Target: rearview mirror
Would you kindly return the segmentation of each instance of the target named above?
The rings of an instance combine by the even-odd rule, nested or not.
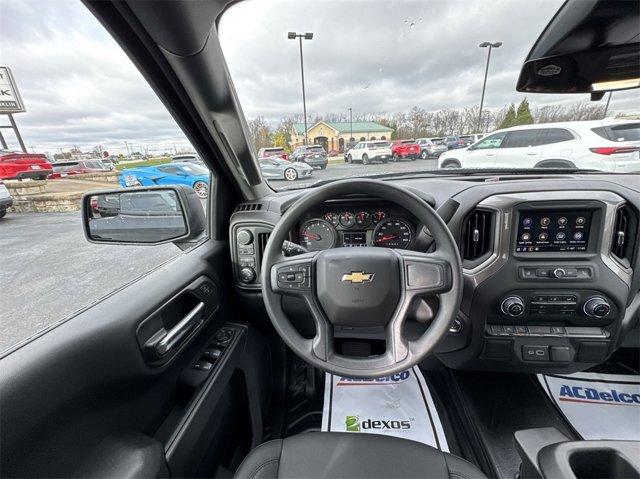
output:
[[[84,232],[88,241],[96,243],[154,245],[172,242],[187,242],[200,236],[205,230],[205,215],[201,201],[193,189],[184,185],[156,187],[143,187],[89,192],[83,196],[82,207]]]
[[[555,15],[535,43],[524,64],[516,87],[517,91],[531,93],[592,93],[592,99],[600,99],[606,91],[622,90],[640,87],[640,2],[624,0],[568,0]]]

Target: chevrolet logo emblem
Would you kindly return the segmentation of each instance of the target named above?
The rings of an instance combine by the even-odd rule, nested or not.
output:
[[[358,284],[366,282],[372,282],[374,275],[373,273],[365,273],[361,271],[359,272],[353,271],[348,274],[343,274],[341,281],[345,282],[350,282],[353,284]]]

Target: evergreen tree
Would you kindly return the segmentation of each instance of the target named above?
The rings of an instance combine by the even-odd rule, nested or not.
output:
[[[512,103],[509,107],[505,116],[498,129],[508,128],[516,125],[516,112],[515,105]]]
[[[534,123],[534,119],[530,110],[529,104],[526,98],[524,98],[517,108],[516,118],[515,125],[521,125],[532,124]]]

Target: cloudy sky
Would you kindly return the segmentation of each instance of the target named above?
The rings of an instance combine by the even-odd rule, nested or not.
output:
[[[219,25],[223,47],[245,115],[250,118],[260,115],[276,122],[282,116],[300,113],[301,103],[298,44],[285,38],[287,30],[314,32],[314,40],[304,42],[308,116],[344,112],[351,106],[355,113],[391,113],[408,110],[415,105],[430,110],[478,105],[487,50],[476,47],[482,41],[502,41],[504,45],[493,52],[484,106],[495,109],[524,98],[514,90],[519,68],[533,42],[563,0],[478,0],[366,1],[246,0],[229,9]],[[0,0],[0,64],[12,68],[28,112],[14,115],[28,147],[51,152],[77,145],[85,149],[100,145],[116,153],[126,152],[124,141],[152,151],[188,147],[185,137],[137,70],[93,16],[78,1],[58,0],[48,1]],[[610,110],[640,112],[640,94],[636,91],[614,94]],[[587,97],[529,95],[532,106],[583,99]],[[5,130],[12,146],[17,146],[9,131]]]

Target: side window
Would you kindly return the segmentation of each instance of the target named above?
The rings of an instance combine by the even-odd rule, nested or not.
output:
[[[497,133],[489,136],[484,139],[472,148],[473,150],[480,149],[493,149],[500,148],[507,133],[501,132],[503,133]]]
[[[531,129],[527,130],[512,131],[508,133],[503,145],[502,144],[502,148],[523,148],[527,147],[536,146],[537,144],[538,135],[540,130],[536,129]]]
[[[158,169],[159,170],[166,173],[171,174],[181,174],[182,170],[180,168],[173,166],[159,166]]]
[[[23,154],[17,138],[9,130],[1,132],[9,149],[20,152],[11,175],[0,170],[0,197],[11,195],[13,204],[0,219],[1,268],[0,281],[0,324],[4,326],[0,338],[0,354],[60,321],[70,317],[165,263],[190,253],[170,244],[151,246],[128,246],[90,243],[85,239],[81,221],[80,198],[89,191],[155,185],[159,180],[157,167],[170,164],[173,156],[187,155],[194,157],[197,153],[145,79],[110,35],[81,2],[57,2],[56,30],[33,36],[42,7],[38,2],[3,2],[1,6],[0,50],[2,54],[2,67],[10,68],[26,110],[13,115],[29,154]],[[102,195],[91,200],[91,206],[108,218],[111,199],[123,198],[122,208],[147,213],[166,209],[171,197],[159,193],[157,197],[129,195]],[[181,184],[196,190],[206,213],[212,176],[204,163],[190,163],[195,172],[179,178]],[[176,184],[178,177],[166,175],[169,179],[160,185]],[[18,174],[41,181],[17,181]],[[9,18],[21,18],[7,29]]]
[[[550,128],[542,131],[544,132],[541,135],[542,141],[541,139],[540,144],[550,144],[568,141],[574,140],[575,139],[572,133],[565,129],[561,128]]]

